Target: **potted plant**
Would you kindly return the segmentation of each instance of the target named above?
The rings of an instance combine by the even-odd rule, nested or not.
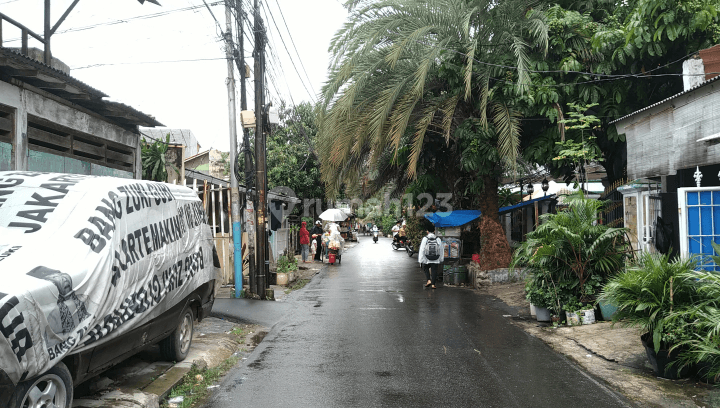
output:
[[[713,383],[720,383],[720,275],[718,268],[720,264],[720,256],[716,255],[707,257],[703,263],[706,268],[712,270],[692,270],[683,275],[685,279],[696,284],[696,290],[697,298],[695,303],[687,308],[670,314],[670,319],[681,319],[691,326],[692,330],[683,330],[684,337],[678,337],[675,348],[685,351],[679,356],[680,366],[689,366],[694,367],[697,375],[702,380]],[[720,245],[713,242],[712,245],[716,254],[720,254]]]
[[[287,255],[283,255],[278,258],[277,265],[277,285],[285,286],[293,280],[290,275],[297,269],[297,259],[293,256]]]
[[[526,298],[535,309],[535,316],[538,321],[544,322],[551,321],[551,313],[550,309],[553,304],[553,299],[552,294],[543,280],[541,274],[530,274],[526,279],[525,289],[526,293]]]
[[[619,323],[628,327],[639,327],[643,332],[641,338],[651,364],[657,375],[666,378],[679,378],[688,374],[688,370],[678,363],[673,363],[684,353],[678,346],[693,337],[694,326],[688,322],[690,310],[700,299],[697,293],[697,281],[688,278],[696,265],[696,258],[669,260],[669,255],[642,253],[637,263],[610,279],[599,296],[599,300],[616,305],[617,310],[613,317],[613,324]]]
[[[526,239],[514,253],[513,266],[525,266],[527,271],[542,275],[547,285],[551,286],[556,298],[555,313],[559,315],[562,311],[561,304],[572,296],[586,304],[593,302],[606,279],[622,268],[626,259],[631,255],[632,251],[626,236],[626,229],[610,227],[597,222],[599,215],[605,204],[600,201],[585,198],[581,191],[567,198],[568,208],[555,214],[546,214],[541,217],[541,223],[536,230],[528,234]]]
[[[565,310],[567,324],[570,326],[587,324],[591,324],[595,323],[595,318],[594,307],[583,303],[573,296],[563,305],[563,310]]]

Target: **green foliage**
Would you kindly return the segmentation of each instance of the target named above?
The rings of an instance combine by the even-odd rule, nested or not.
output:
[[[663,329],[663,341],[684,351],[681,355],[681,365],[705,364],[708,372],[702,373],[703,377],[717,382],[720,378],[720,273],[715,271],[699,270],[691,270],[684,273],[682,277],[687,283],[696,285],[696,296],[692,304],[671,314]],[[720,265],[720,245],[713,243],[716,255],[711,256],[716,265]]]
[[[561,299],[560,292],[557,287],[551,276],[547,271],[534,269],[534,273],[527,275],[525,287],[526,295],[526,299],[531,303],[537,307],[541,307],[550,309],[554,315],[559,315],[561,306]]]
[[[426,173],[425,155],[432,156],[435,148],[435,138],[444,139],[446,147],[452,139],[457,125],[467,119],[476,118],[483,127],[494,126],[498,140],[493,145],[504,162],[514,166],[519,150],[520,115],[512,105],[506,103],[505,92],[515,95],[525,93],[529,82],[528,55],[532,47],[547,48],[546,29],[538,13],[528,10],[526,2],[515,0],[499,2],[491,0],[456,1],[452,0],[407,0],[385,1],[358,0],[352,8],[347,23],[335,36],[330,48],[333,55],[328,82],[324,88],[319,143],[323,181],[327,183],[329,195],[335,194],[343,184],[355,185],[377,169],[385,173],[396,166],[405,170],[393,175],[393,179],[413,178]],[[486,63],[518,67],[507,76],[515,83],[504,89],[505,83],[495,83],[496,68]],[[378,169],[388,155],[392,158],[389,168]],[[387,173],[378,177],[386,181]]]
[[[605,279],[621,269],[631,250],[630,246],[626,238],[626,229],[609,227],[599,222],[599,215],[605,204],[601,201],[585,198],[581,191],[569,198],[569,207],[554,214],[542,215],[540,227],[527,235],[527,239],[515,252],[513,265],[524,265],[533,273],[545,275],[545,280],[557,285],[567,285],[560,291],[576,297],[582,302],[589,302],[593,299],[598,288]]]
[[[297,260],[294,256],[288,255],[281,255],[277,261],[277,268],[276,273],[285,273],[292,272],[297,270]]]
[[[398,218],[391,214],[386,214],[381,217],[378,226],[381,230],[383,234],[387,236],[387,235],[392,233],[392,228],[396,223],[397,219]]]
[[[599,301],[614,305],[619,309],[613,316],[613,322],[620,322],[623,326],[638,327],[652,335],[654,346],[656,353],[663,345],[663,336],[668,334],[664,328],[673,312],[685,314],[688,308],[698,301],[695,281],[686,278],[696,264],[696,259],[677,259],[670,261],[669,256],[643,252],[636,264],[619,273],[608,281],[599,297]],[[668,326],[674,331],[676,327]]]
[[[584,309],[588,307],[578,300],[575,296],[572,296],[566,300],[562,307],[562,309],[569,312],[573,312],[573,313]]]
[[[157,140],[150,144],[143,139],[141,146],[142,176],[143,180],[149,180],[162,182],[166,182],[168,177],[166,166],[166,157],[165,155],[168,149],[168,144],[171,136],[168,134],[165,141]]]
[[[267,176],[269,189],[282,186],[291,188],[299,198],[319,198],[324,196],[323,186],[320,180],[320,167],[319,162],[315,155],[315,142],[317,131],[315,112],[310,104],[302,103],[290,109],[283,105],[280,109],[281,124],[274,128],[267,141]],[[301,206],[296,206],[295,211],[301,211]]]
[[[406,218],[406,223],[405,228],[407,239],[413,244],[414,248],[418,249],[422,240],[426,233],[422,220],[420,218],[413,216]]]

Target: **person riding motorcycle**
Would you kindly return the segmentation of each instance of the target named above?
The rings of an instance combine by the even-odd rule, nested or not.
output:
[[[373,225],[372,230],[373,239],[374,243],[377,243],[378,240],[379,230],[377,226],[378,225]]]
[[[399,230],[398,233],[398,241],[403,245],[405,245],[407,239],[406,234],[405,225],[402,225]]]

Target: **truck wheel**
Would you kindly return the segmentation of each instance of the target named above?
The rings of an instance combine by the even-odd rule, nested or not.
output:
[[[73,395],[73,385],[72,378],[68,369],[64,363],[60,362],[43,374],[33,379],[18,384],[10,400],[9,408],[41,408],[45,407],[70,408],[72,403]]]
[[[163,359],[170,361],[181,361],[185,359],[189,351],[192,340],[194,325],[194,315],[193,310],[188,304],[181,315],[181,319],[175,330],[166,338],[160,342],[160,349]]]

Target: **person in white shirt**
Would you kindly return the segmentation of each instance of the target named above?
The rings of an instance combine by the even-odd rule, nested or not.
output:
[[[440,266],[444,260],[444,250],[442,240],[438,238],[434,235],[435,229],[434,225],[430,224],[427,229],[427,236],[422,239],[418,254],[418,260],[425,274],[427,282],[424,287],[432,286],[432,289],[436,289],[436,282]]]
[[[400,222],[398,221],[392,228],[393,240],[395,241],[397,240],[397,236],[400,229]]]

